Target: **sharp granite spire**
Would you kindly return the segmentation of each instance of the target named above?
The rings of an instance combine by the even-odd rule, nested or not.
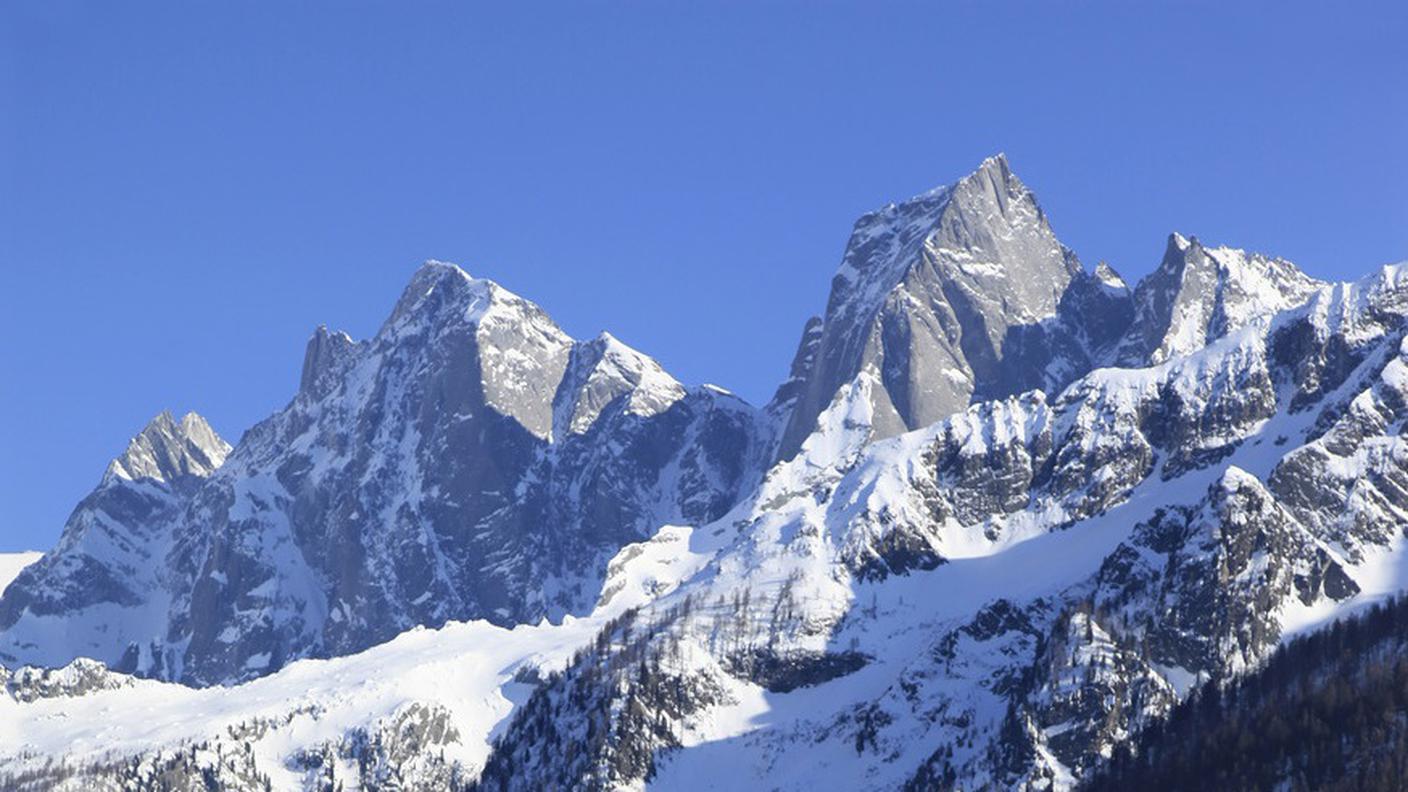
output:
[[[871,390],[874,437],[883,437],[928,424],[965,407],[974,399],[997,397],[1032,388],[1057,389],[1087,369],[1091,355],[1084,332],[1062,315],[1062,306],[1073,287],[1085,288],[1093,277],[1084,273],[1074,254],[1058,241],[1036,197],[1013,173],[1005,156],[999,154],[953,185],[869,213],[857,221],[835,278],[819,335],[810,324],[797,359],[810,361],[808,372],[793,372],[795,402],[781,437],[779,456],[788,458],[816,427],[817,418],[847,385],[868,371],[880,384]],[[1108,323],[1105,317],[1083,317],[1077,321]]]

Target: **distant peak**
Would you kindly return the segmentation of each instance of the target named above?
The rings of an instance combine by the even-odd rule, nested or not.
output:
[[[957,182],[954,186],[946,211],[964,214],[967,224],[974,227],[990,226],[995,222],[1006,223],[1031,214],[1039,225],[1045,225],[1045,216],[1033,193],[1012,171],[1004,154],[998,154],[984,160],[977,169]]]
[[[408,296],[413,296],[413,292],[424,292],[434,288],[443,283],[456,282],[476,282],[474,278],[462,268],[455,264],[433,259],[427,259],[416,269],[407,285],[403,299]]]
[[[478,281],[461,267],[453,263],[428,258],[416,269],[408,283],[402,299],[417,293],[422,296],[440,285],[456,283],[474,283]]]
[[[1173,232],[1169,235],[1163,259],[1160,263],[1159,270],[1175,273],[1182,272],[1191,266],[1196,268],[1207,259],[1201,244],[1196,236],[1186,236],[1178,232]]]
[[[163,410],[148,421],[134,440],[145,438],[150,439],[164,438],[185,439],[192,433],[215,435],[214,431],[203,417],[194,411],[188,412],[178,420],[170,410]]]
[[[960,189],[977,186],[999,188],[1014,192],[1025,192],[1025,187],[1012,170],[1005,154],[999,153],[983,160],[975,170],[960,180],[954,187]]]
[[[170,481],[185,475],[207,476],[222,464],[231,449],[202,416],[190,411],[177,421],[170,411],[162,411],[147,423],[143,430],[131,440],[122,454],[110,463],[104,477],[105,483],[114,479]]]
[[[1173,357],[1189,354],[1262,316],[1268,316],[1305,302],[1323,283],[1305,274],[1290,261],[1224,246],[1206,247],[1196,236],[1170,233],[1166,250],[1157,268],[1137,284],[1135,292],[1139,308],[1129,340],[1123,343],[1117,357],[1119,365],[1136,367],[1165,362]]]
[[[163,410],[148,421],[140,432],[139,436],[167,434],[175,434],[177,423],[172,413],[168,410]]]
[[[1116,271],[1105,261],[1102,260],[1097,263],[1094,272],[1094,276],[1100,283],[1113,288],[1123,289],[1128,288],[1127,283],[1120,274]]]
[[[330,330],[326,324],[319,324],[315,329],[309,341],[316,339],[327,340],[335,339],[341,341],[352,342],[351,336],[344,331],[336,330],[338,331]]]
[[[191,411],[186,413],[181,419],[179,425],[180,430],[189,437],[193,433],[207,433],[211,435],[215,435],[214,430],[202,416],[195,412]]]

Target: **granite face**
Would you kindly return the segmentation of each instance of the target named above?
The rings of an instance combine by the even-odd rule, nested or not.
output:
[[[826,313],[819,326],[808,324],[785,396],[796,398],[780,441],[779,457],[790,458],[815,428],[817,418],[846,386],[867,371],[877,376],[882,386],[873,391],[874,432],[881,438],[927,425],[974,403],[1036,389],[1054,393],[1091,368],[1109,346],[1124,335],[1132,319],[1132,296],[1107,264],[1094,273],[1085,272],[1074,254],[1059,242],[1034,194],[1014,175],[1001,154],[958,182],[858,219],[832,285]]]

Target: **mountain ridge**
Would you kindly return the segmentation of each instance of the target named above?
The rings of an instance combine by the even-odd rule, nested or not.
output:
[[[308,341],[297,394],[285,408],[250,430],[217,468],[163,450],[180,425],[168,414],[124,470],[157,470],[160,482],[104,477],[105,487],[155,489],[165,545],[128,565],[152,572],[113,578],[131,597],[66,591],[83,553],[55,551],[0,597],[0,652],[21,702],[0,723],[36,758],[70,744],[91,779],[219,776],[231,789],[318,788],[338,777],[374,788],[392,779],[441,788],[695,788],[701,779],[780,787],[1068,789],[1205,680],[1230,680],[1257,667],[1286,639],[1398,590],[1408,514],[1408,265],[1389,266],[1355,283],[1322,284],[1281,260],[1171,235],[1160,267],[1132,288],[1104,261],[1088,272],[1052,232],[1044,211],[999,155],[962,180],[857,220],[823,317],[808,320],[787,378],[762,408],[710,386],[687,386],[609,334],[572,340],[535,304],[443,261],[421,265],[377,334],[360,342],[320,326]],[[56,652],[26,609],[55,592],[141,616],[107,637],[105,667]],[[119,765],[95,757],[92,740],[139,695],[155,700],[152,731],[119,740]],[[98,499],[89,519],[135,549],[148,519],[114,520]],[[212,708],[213,752],[174,725],[189,707]],[[93,726],[54,718],[106,706]],[[63,671],[23,671],[34,660]]]
[[[756,411],[738,398],[706,386],[685,389],[651,360],[606,334],[581,343],[568,338],[537,305],[445,262],[428,261],[418,269],[377,334],[362,343],[319,327],[308,342],[298,393],[285,409],[248,431],[223,467],[198,470],[211,481],[183,503],[165,556],[120,565],[144,571],[111,604],[169,610],[169,624],[158,630],[143,616],[145,640],[85,649],[115,667],[146,675],[209,683],[266,673],[291,657],[364,648],[419,623],[439,624],[452,615],[525,621],[586,607],[595,599],[606,560],[623,542],[643,538],[649,524],[714,514],[752,475],[734,454],[762,453],[765,429]],[[133,442],[141,464],[151,465],[149,445],[169,457],[173,452],[159,442],[176,424],[165,414]],[[15,663],[33,642],[1,617],[0,655]],[[431,589],[385,591],[398,572],[412,579],[432,575]],[[435,509],[432,527],[408,543],[402,534],[425,509]],[[43,589],[43,565],[18,586]],[[541,573],[557,580],[533,594],[527,587]],[[377,613],[368,624],[350,614],[363,606]],[[461,520],[478,521],[483,533],[466,535]],[[618,438],[610,448],[597,443],[603,433]],[[580,529],[553,535],[556,522]]]

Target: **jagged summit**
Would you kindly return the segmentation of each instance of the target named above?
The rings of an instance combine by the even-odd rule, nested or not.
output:
[[[888,202],[882,207],[862,215],[857,224],[877,215],[882,215],[906,206],[927,206],[931,208],[943,206],[958,187],[982,181],[1005,184],[1012,181],[1020,182],[1012,171],[1005,153],[1000,152],[984,159],[976,169],[955,182],[940,185],[921,192],[905,200]]]
[[[386,322],[369,344],[369,355],[413,358],[461,387],[452,389],[455,399],[483,400],[492,409],[511,418],[537,437],[546,438],[551,430],[553,397],[564,370],[573,341],[542,308],[488,279],[475,278],[456,265],[430,259],[415,272]]]
[[[1257,316],[1267,315],[1301,304],[1325,284],[1305,274],[1289,261],[1227,247],[1206,247],[1196,236],[1170,233],[1160,265],[1136,287],[1134,294],[1136,318],[1128,336],[1121,343],[1114,356],[1115,364],[1134,367],[1157,363],[1195,351],[1215,339],[1244,326]]]
[[[1049,370],[1045,360],[1033,370],[1034,359],[1049,357],[1056,347],[1071,347],[1058,355],[1078,354],[1068,332],[1055,328],[1062,301],[1073,282],[1086,277],[1076,258],[1055,236],[1033,193],[1016,177],[1004,156],[993,156],[956,183],[862,216],[856,223],[832,286],[820,332],[809,324],[795,360],[810,361],[808,372],[793,372],[794,385],[783,395],[795,401],[778,451],[789,457],[816,426],[816,419],[842,388],[867,369],[876,372],[882,387],[873,390],[876,435],[884,436],[929,423],[962,408],[974,397],[1060,383],[1080,366],[1068,363]]]
[[[857,219],[848,248],[833,282],[832,300],[857,298],[854,293],[837,293],[836,279],[874,299],[899,283],[909,269],[921,263],[917,256],[926,246],[936,250],[966,250],[973,246],[998,247],[993,237],[1011,226],[1029,223],[1045,226],[1045,217],[1033,194],[1012,171],[1005,156],[1000,154],[985,159],[977,169],[953,184],[937,187],[899,203],[890,203]]]
[[[606,333],[580,342],[566,335],[541,308],[489,280],[472,277],[455,265],[431,260],[418,268],[377,334],[361,342],[319,326],[308,340],[297,394],[286,407],[247,431],[233,452],[197,417],[159,416],[112,468],[111,480],[74,513],[56,550],[0,598],[0,661],[61,663],[82,655],[140,675],[212,685],[262,675],[299,656],[347,654],[416,626],[479,618],[510,625],[585,611],[596,600],[607,560],[623,545],[646,538],[660,525],[711,521],[745,495],[759,476],[770,427],[759,409],[708,388],[685,388],[654,360]],[[48,640],[55,617],[68,625],[63,639]],[[173,480],[161,488],[131,482]]]
[[[324,325],[320,325],[309,339],[306,347],[300,379],[300,393],[308,394],[316,398],[323,396],[343,364],[349,359],[356,343],[347,333],[340,331],[332,332]]]
[[[1226,247],[1206,247],[1195,238],[1172,233],[1161,265],[1133,289],[1106,261],[1089,273],[1057,238],[1033,192],[1014,174],[1005,156],[996,155],[957,182],[867,214],[858,219],[832,285],[824,319],[806,326],[788,379],[778,391],[770,409],[787,415],[776,458],[788,459],[817,427],[817,417],[844,394],[867,393],[868,437],[883,437],[930,424],[975,402],[1038,388],[1052,395],[1092,368],[1105,365],[1142,367],[1188,353],[1256,319],[1304,302],[1323,285],[1286,261]],[[861,389],[849,387],[868,371],[872,383]]]
[[[223,463],[231,448],[199,414],[190,411],[178,421],[169,411],[164,411],[152,419],[129,443],[124,452],[110,463],[104,475],[104,481],[116,478],[132,481],[146,479],[164,482],[183,476],[208,476]]]
[[[685,387],[654,360],[607,333],[573,340],[533,303],[444,261],[419,266],[380,331],[363,341],[319,326],[308,340],[296,396],[229,449],[199,416],[157,416],[73,512],[58,543],[0,594],[0,787],[214,786],[245,792],[327,786],[502,789],[758,787],[1068,789],[1204,680],[1226,681],[1261,662],[1287,637],[1408,585],[1401,527],[1407,522],[1408,267],[1388,268],[1358,283],[1322,286],[1287,262],[1171,234],[1160,266],[1134,289],[1105,261],[1087,271],[1056,238],[1039,203],[999,154],[954,183],[858,220],[822,316],[807,320],[787,378],[764,411],[712,386]]]
[[[554,400],[554,438],[559,439],[571,433],[582,433],[592,426],[603,409],[619,398],[626,396],[626,409],[635,415],[648,416],[659,414],[686,395],[686,389],[653,359],[626,345],[604,330],[594,339],[576,344]]]
[[[1100,283],[1108,288],[1116,290],[1128,290],[1129,288],[1123,277],[1110,265],[1106,261],[1102,260],[1098,262],[1093,274],[1094,278]]]
[[[490,279],[474,277],[456,264],[432,259],[424,262],[413,275],[379,334],[384,335],[404,331],[407,324],[416,325],[427,323],[456,323],[476,324],[495,318],[527,318],[547,324],[553,324],[542,309]]]
[[[57,545],[25,570],[0,595],[0,662],[13,667],[21,661],[51,667],[63,666],[77,657],[94,657],[111,664],[121,659],[110,647],[138,646],[162,634],[167,616],[160,592],[163,578],[172,573],[166,554],[177,519],[193,494],[209,481],[233,451],[200,415],[192,412],[177,420],[169,411],[158,414],[130,441],[124,452],[110,463],[98,487],[79,503],[66,522]]]

